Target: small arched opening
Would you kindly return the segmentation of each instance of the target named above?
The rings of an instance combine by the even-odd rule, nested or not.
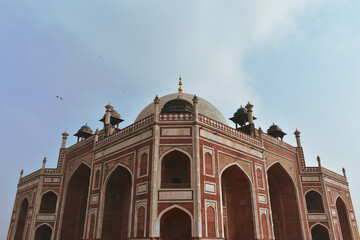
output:
[[[23,239],[25,224],[28,211],[29,206],[29,202],[27,198],[24,198],[24,199],[21,204],[20,209],[19,215],[18,216],[18,220],[16,228],[14,240],[21,240]]]
[[[223,212],[224,216],[223,220],[224,225],[225,239],[255,239],[254,232],[254,227],[253,212],[251,192],[251,187],[250,182],[246,174],[236,164],[227,168],[222,174],[221,178],[222,196]]]
[[[190,160],[188,156],[184,153],[180,151],[176,150],[169,153],[162,159],[161,176],[161,188],[187,188],[191,187],[190,176]]]
[[[267,172],[268,178],[272,216],[274,229],[275,239],[287,239],[298,240],[302,239],[302,235],[301,228],[299,212],[297,203],[296,190],[291,178],[284,168],[278,163],[276,163],[270,167]]]
[[[348,218],[347,209],[345,204],[342,198],[338,197],[338,198],[336,201],[336,206],[338,214],[338,216],[340,224],[341,231],[343,239],[349,239],[349,240],[353,239],[352,236],[350,228],[350,226]]]
[[[40,206],[39,213],[55,213],[57,201],[57,196],[54,192],[50,191],[42,195],[41,202]]]
[[[312,240],[330,240],[329,233],[327,228],[320,224],[314,225],[311,229]]]
[[[119,239],[127,239],[128,235],[129,216],[130,210],[131,191],[132,183],[132,179],[131,175],[127,169],[123,167],[119,166],[111,173],[106,186],[105,199],[105,203],[103,219],[102,239],[106,240]]]
[[[160,239],[165,240],[190,240],[192,239],[191,232],[191,219],[189,215],[185,212],[178,208],[173,208],[168,211],[162,215],[160,222]]]
[[[324,212],[324,210],[322,198],[321,194],[313,190],[307,192],[305,196],[306,199],[307,209],[309,213],[320,213]]]
[[[52,228],[46,224],[43,224],[36,229],[35,236],[34,240],[51,240],[52,232]]]
[[[88,195],[88,191],[91,171],[87,165],[82,163],[76,170],[71,177],[68,183],[65,203],[61,233],[60,240],[76,240],[81,239],[83,235]]]

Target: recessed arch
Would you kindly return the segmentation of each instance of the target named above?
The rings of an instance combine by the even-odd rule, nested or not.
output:
[[[95,189],[99,188],[100,182],[100,170],[99,168],[95,170],[95,174],[94,185],[94,189]]]
[[[320,223],[316,223],[310,228],[312,239],[313,240],[330,240],[329,231],[328,227]]]
[[[323,203],[322,194],[317,191],[311,189],[305,193],[305,197],[306,201],[307,209],[309,213],[322,213],[324,212],[324,208]]]
[[[192,216],[188,210],[177,205],[172,205],[174,206],[169,207],[161,212],[161,213],[158,217],[156,224],[156,233],[161,239],[166,240],[180,239],[183,240],[191,240],[193,235],[192,232],[193,220]]]
[[[336,200],[336,207],[338,215],[339,222],[340,224],[341,232],[343,239],[349,239],[349,240],[353,239],[352,236],[349,219],[349,215],[348,212],[344,199],[340,196],[338,196]]]
[[[65,203],[63,216],[60,236],[60,240],[76,240],[82,238],[84,232],[84,228],[88,195],[88,191],[90,179],[91,169],[87,163],[81,162],[71,175],[67,183],[67,187],[65,199]]]
[[[244,169],[237,163],[232,163],[223,168],[220,176],[221,184],[221,192],[223,216],[223,231],[226,239],[255,239],[255,226],[253,200],[253,187],[251,179]],[[243,228],[239,228],[238,226],[247,226]]]
[[[107,186],[109,180],[112,174],[116,169],[117,167],[121,167],[127,170],[128,172],[131,176],[131,181],[132,187],[134,182],[134,177],[132,172],[130,168],[126,165],[120,162],[110,170],[110,171],[105,177],[103,174],[103,181],[101,182],[102,186]],[[104,217],[105,199],[106,187],[102,187],[100,198],[99,218],[97,219],[103,219]],[[101,238],[102,237],[103,229],[103,221],[97,221],[97,229],[99,229],[96,234],[97,238]],[[131,189],[131,197],[133,194],[133,189]],[[129,218],[129,222],[131,223],[131,215]],[[129,225],[129,230],[130,228],[130,223]]]
[[[179,148],[173,148],[163,154],[160,159],[160,164],[161,174],[159,174],[159,180],[161,188],[191,188],[191,164],[192,166],[191,156],[185,151]]]
[[[57,204],[58,196],[59,195],[55,192],[51,190],[50,191],[44,192],[41,196],[41,202],[40,206],[39,213],[55,213]]]
[[[160,237],[160,222],[163,215],[167,212],[171,210],[176,208],[184,212],[190,217],[191,221],[191,226],[193,226],[193,217],[192,215],[187,209],[176,204],[173,205],[163,210],[159,215],[156,221],[155,228],[155,237]],[[193,227],[192,230],[192,235],[194,235],[193,232]]]
[[[34,240],[51,240],[53,229],[49,224],[45,223],[44,223],[40,225],[35,229],[35,235]]]
[[[24,197],[21,202],[20,206],[20,210],[18,215],[17,220],[16,228],[14,240],[22,240],[23,238],[25,228],[25,224],[28,212],[29,206],[29,201],[28,197]]]
[[[214,206],[210,205],[207,206],[205,211],[206,215],[206,237],[217,237],[216,224],[216,210]]]
[[[125,239],[129,236],[130,222],[130,216],[131,202],[133,177],[131,173],[127,168],[119,164],[113,168],[106,178],[105,190],[104,193],[105,199],[104,199],[102,231],[102,239],[106,240],[109,239]]]
[[[287,170],[280,162],[276,162],[270,166],[267,170],[268,181],[272,213],[272,217],[274,230],[274,234],[276,239],[294,239],[292,240],[302,239],[302,232],[300,216],[298,205],[298,198],[296,188],[294,181],[291,176]]]

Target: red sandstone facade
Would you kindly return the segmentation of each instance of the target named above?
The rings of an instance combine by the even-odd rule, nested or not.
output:
[[[249,122],[252,132],[248,134],[228,126],[222,115],[209,102],[185,93],[177,93],[158,98],[143,110],[135,123],[122,129],[115,127],[122,119],[112,121],[112,107],[108,105],[104,119],[104,129],[93,134],[85,125],[83,131],[76,134],[83,140],[70,147],[65,147],[68,134],[64,133],[57,169],[45,168],[45,160],[42,169],[20,178],[7,238],[13,240],[34,239],[38,240],[121,239],[229,239],[233,240],[268,239],[300,239],[341,240],[360,239],[346,176],[340,175],[320,166],[320,158],[318,167],[306,167],[300,140],[300,133],[296,130],[297,146],[291,146],[255,128],[253,122]],[[168,102],[177,99],[187,101],[191,110],[187,113],[166,113],[165,108],[174,106]]]

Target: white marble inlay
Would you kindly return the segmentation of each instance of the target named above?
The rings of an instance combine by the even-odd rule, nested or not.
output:
[[[147,193],[148,187],[148,183],[147,182],[138,184],[137,183],[136,194],[142,194]]]
[[[205,185],[204,188],[205,193],[216,194],[216,185],[215,183],[205,182],[204,185]]]
[[[258,197],[258,202],[260,203],[262,203],[266,204],[267,202],[267,198],[265,194],[260,194],[259,192]]]

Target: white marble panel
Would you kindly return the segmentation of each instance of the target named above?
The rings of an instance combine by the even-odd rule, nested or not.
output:
[[[161,190],[163,191],[159,191],[159,201],[176,201],[189,200],[193,200],[193,194],[192,190],[167,190],[169,191]]]

